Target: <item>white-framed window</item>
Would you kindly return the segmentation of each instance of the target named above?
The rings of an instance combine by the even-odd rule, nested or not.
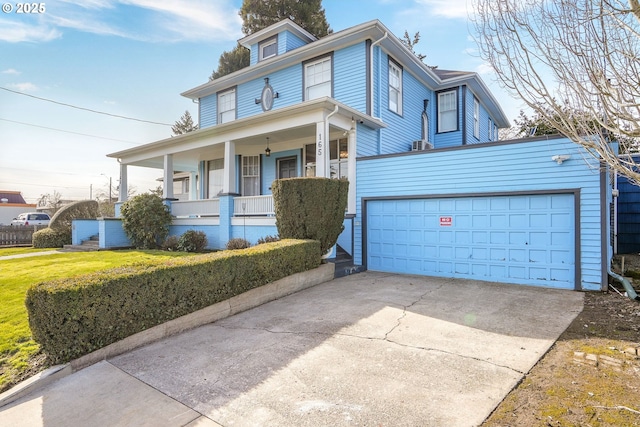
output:
[[[452,91],[442,92],[438,94],[438,133],[440,133],[458,130],[458,121],[457,98],[457,90],[450,90]]]
[[[332,60],[330,56],[304,64],[304,92],[305,100],[314,99],[327,96],[328,97],[332,97]]]
[[[398,66],[395,62],[390,59],[389,62],[389,110],[390,110],[402,116],[402,68]]]
[[[224,170],[224,159],[217,159],[208,161],[208,194],[209,198],[216,198],[223,188]]]
[[[329,142],[330,152],[330,160],[331,178],[348,178],[348,160],[349,156],[348,147],[348,138],[342,138],[337,140],[332,140]],[[316,143],[305,145],[305,177],[316,177]]]
[[[474,97],[473,104],[473,111],[474,129],[474,137],[478,139],[480,138],[480,106],[479,101],[475,98]]]
[[[260,195],[260,158],[257,154],[256,156],[242,156],[242,196],[255,196]]]
[[[278,47],[277,40],[277,36],[268,39],[260,43],[259,44],[259,61],[267,59],[277,55]]]
[[[218,94],[218,124],[226,123],[232,121],[236,119],[236,92],[235,88]]]
[[[493,127],[494,129],[494,140],[497,141],[499,140],[499,134],[497,125],[494,123]]]
[[[494,129],[493,124],[491,118],[489,118],[488,121],[488,139],[489,141],[493,141],[495,137],[494,134]]]

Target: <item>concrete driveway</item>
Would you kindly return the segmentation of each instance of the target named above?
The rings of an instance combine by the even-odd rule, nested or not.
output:
[[[219,321],[162,340],[89,367],[61,379],[0,409],[0,425],[25,426],[274,426],[476,426],[482,422],[558,338],[583,307],[582,293],[471,281],[367,272],[327,282]]]

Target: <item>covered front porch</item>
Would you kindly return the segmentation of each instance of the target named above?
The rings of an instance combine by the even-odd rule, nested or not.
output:
[[[180,230],[217,227],[217,237],[208,239],[214,248],[222,248],[230,238],[242,237],[254,243],[259,237],[276,234],[273,200],[271,194],[271,183],[276,179],[306,176],[345,178],[351,181],[346,218],[352,217],[356,211],[355,189],[357,144],[358,134],[371,135],[384,126],[380,120],[363,114],[330,98],[321,98],[299,104],[228,122],[109,155],[120,162],[121,184],[119,206],[126,201],[127,173],[129,167],[149,167],[161,170],[163,183],[163,197],[174,216],[173,229]],[[174,186],[174,176],[179,172],[183,178]]]

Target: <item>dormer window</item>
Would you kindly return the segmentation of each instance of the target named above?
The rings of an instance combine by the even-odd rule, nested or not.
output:
[[[277,36],[274,36],[260,43],[259,44],[259,61],[261,61],[273,57],[277,55],[278,49]]]

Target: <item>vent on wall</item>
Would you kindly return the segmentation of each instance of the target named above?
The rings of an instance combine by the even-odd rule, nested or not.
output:
[[[428,150],[433,148],[433,146],[429,141],[425,140],[416,140],[412,142],[411,151],[417,151]]]

